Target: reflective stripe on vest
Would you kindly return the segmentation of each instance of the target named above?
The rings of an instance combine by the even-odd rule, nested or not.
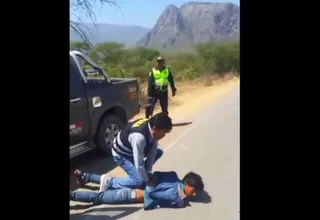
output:
[[[155,81],[155,85],[160,87],[161,90],[163,86],[168,86],[169,82],[168,79],[169,73],[169,69],[167,68],[165,68],[161,71],[158,70],[154,68],[153,67],[152,71]]]

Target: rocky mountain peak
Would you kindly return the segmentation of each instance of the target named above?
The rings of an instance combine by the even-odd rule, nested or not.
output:
[[[184,25],[184,19],[181,13],[179,8],[172,4],[171,4],[167,6],[158,19],[154,27],[154,29],[170,27],[171,26],[179,26],[183,27]]]
[[[240,10],[238,5],[231,3],[218,3],[196,2],[189,2],[184,4],[179,8],[171,4],[167,6],[157,21],[155,25],[137,44],[141,46],[156,47],[177,47],[177,48],[189,46],[190,47],[194,44],[200,42],[206,42],[210,41],[232,39],[238,36],[239,32]]]

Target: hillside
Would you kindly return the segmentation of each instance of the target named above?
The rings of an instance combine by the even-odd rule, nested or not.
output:
[[[208,3],[191,2],[184,4],[179,8],[172,4],[166,7],[153,28],[143,37],[137,43],[138,46],[144,46],[156,48],[189,48],[196,43],[223,40],[230,40],[238,38],[239,34],[240,13],[240,9],[238,5],[230,3]]]
[[[83,24],[88,28],[82,27],[82,28],[90,42],[94,44],[103,42],[108,41],[115,41],[120,43],[124,43],[127,46],[134,46],[138,40],[146,34],[150,30],[144,27],[132,25],[118,25],[98,23],[99,24],[85,23]],[[72,29],[70,29],[70,41],[78,41],[82,38]]]

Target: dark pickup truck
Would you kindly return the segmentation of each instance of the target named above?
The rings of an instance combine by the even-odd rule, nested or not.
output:
[[[87,151],[94,149],[98,149],[104,155],[110,155],[112,142],[115,136],[127,123],[132,117],[139,113],[140,109],[139,103],[140,95],[139,83],[137,79],[109,78],[106,72],[103,70],[85,55],[77,51],[70,51],[70,140],[70,158],[74,157]]]

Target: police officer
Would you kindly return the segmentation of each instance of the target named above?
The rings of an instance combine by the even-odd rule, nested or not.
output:
[[[148,89],[149,104],[146,108],[146,118],[148,118],[153,115],[154,108],[158,100],[160,101],[160,105],[163,113],[169,114],[168,113],[168,86],[170,82],[170,84],[172,92],[172,96],[174,97],[176,93],[177,88],[176,90],[175,84],[173,79],[173,75],[169,69],[169,68],[165,66],[165,61],[163,57],[158,57],[156,61],[156,65],[155,66],[149,74]]]

